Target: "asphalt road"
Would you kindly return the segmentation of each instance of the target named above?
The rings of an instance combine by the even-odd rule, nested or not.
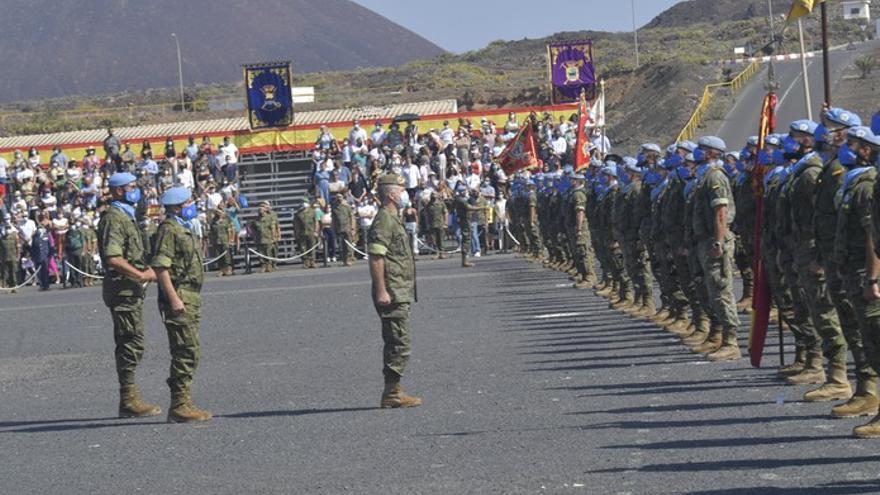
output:
[[[727,114],[718,131],[718,136],[725,140],[729,148],[737,150],[743,147],[747,138],[758,133],[761,105],[767,90],[765,86],[768,80],[768,64],[762,64],[762,70],[752,78],[740,94],[736,97],[734,105]],[[807,118],[806,103],[801,64],[800,60],[773,63],[775,78],[778,83],[777,132],[784,133],[788,131],[788,125],[795,120]],[[871,41],[857,45],[855,50],[840,49],[830,52],[829,57],[831,70],[832,102],[834,101],[834,89],[846,68],[852,64],[855,58],[868,52],[877,47],[880,41]],[[821,54],[817,53],[816,57],[807,59],[807,69],[810,86],[810,98],[814,121],[819,121],[824,95],[823,71]],[[857,111],[862,109],[851,109]]]
[[[100,302],[100,289],[25,293],[0,298],[0,453],[0,494],[229,493],[348,493],[369,494],[558,493],[847,494],[880,492],[880,442],[849,439],[851,428],[865,420],[829,420],[829,405],[799,403],[804,387],[787,387],[774,378],[775,356],[767,356],[765,369],[751,369],[746,361],[710,365],[684,348],[670,334],[606,309],[605,300],[567,287],[565,277],[505,255],[480,258],[476,269],[464,271],[452,260],[419,262],[419,302],[413,311],[414,353],[404,386],[425,399],[423,407],[409,410],[377,410],[382,385],[379,326],[368,296],[369,280],[364,262],[351,269],[284,269],[278,273],[209,280],[205,288],[202,361],[193,391],[198,404],[212,410],[217,418],[205,425],[169,425],[160,418],[115,420],[117,401],[109,316]],[[167,408],[167,345],[151,292],[147,305],[148,351],[138,378],[146,397]]]

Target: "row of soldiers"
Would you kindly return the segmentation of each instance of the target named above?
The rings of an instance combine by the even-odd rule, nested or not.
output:
[[[510,206],[511,230],[519,241],[521,254],[546,266],[569,273],[577,288],[595,288],[597,294],[610,299],[609,307],[652,322],[681,337],[683,343],[712,361],[736,360],[742,356],[738,341],[739,313],[752,312],[754,247],[758,243],[773,305],[771,317],[793,333],[796,351],[795,361],[777,371],[791,385],[816,385],[803,395],[806,402],[845,401],[832,407],[831,415],[840,418],[874,416],[870,422],[854,429],[855,437],[880,438],[878,375],[880,368],[880,246],[873,241],[880,238],[880,202],[873,199],[880,182],[876,182],[880,137],[854,113],[837,107],[824,110],[821,123],[805,120],[792,121],[787,134],[767,136],[760,149],[758,137],[750,137],[741,151],[728,151],[724,140],[710,135],[693,142],[678,142],[663,151],[655,143],[642,145],[638,158],[608,156],[603,163],[594,162],[586,173],[540,174],[515,180]],[[742,298],[735,301],[733,279],[738,270],[743,282]],[[855,390],[847,376],[847,351],[855,364]],[[759,198],[763,203],[760,230],[756,231],[756,209]],[[660,308],[654,306],[654,281],[660,290]]]

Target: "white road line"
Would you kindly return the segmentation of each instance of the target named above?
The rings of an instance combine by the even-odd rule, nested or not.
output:
[[[588,314],[584,312],[566,312],[564,313],[554,313],[538,315],[533,316],[534,319],[545,319],[564,318],[578,316],[583,316]]]

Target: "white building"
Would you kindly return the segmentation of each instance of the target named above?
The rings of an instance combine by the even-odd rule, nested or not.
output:
[[[853,0],[849,1],[845,1],[841,2],[843,13],[843,18],[846,20],[870,20],[870,0]]]

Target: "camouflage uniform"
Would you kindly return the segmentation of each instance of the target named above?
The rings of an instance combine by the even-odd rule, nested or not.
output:
[[[297,244],[300,253],[305,253],[302,258],[304,268],[315,268],[315,254],[313,249],[317,241],[315,228],[316,218],[315,211],[312,206],[306,206],[297,211],[294,217],[294,233]]]

